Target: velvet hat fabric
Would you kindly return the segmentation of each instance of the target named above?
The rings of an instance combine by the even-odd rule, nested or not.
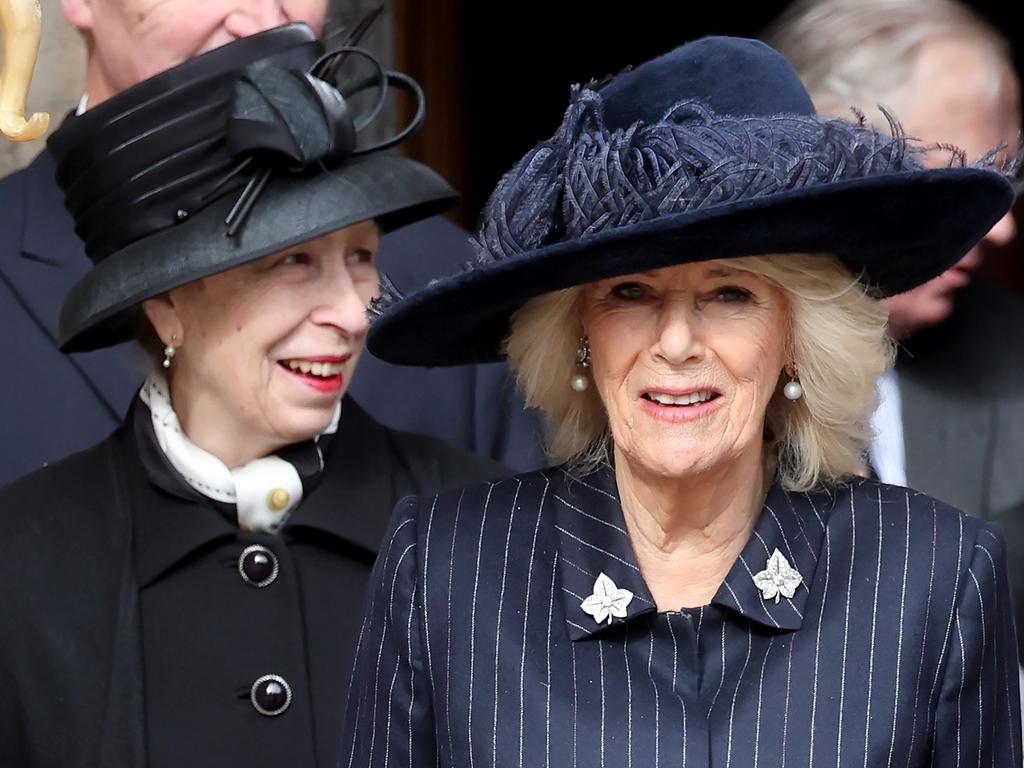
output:
[[[296,23],[232,42],[143,82],[66,121],[48,142],[57,162],[57,180],[94,267],[68,292],[59,321],[60,344],[63,351],[81,351],[117,343],[132,336],[138,304],[154,295],[364,220],[375,219],[384,232],[439,212],[455,201],[454,191],[441,177],[421,164],[384,151],[422,121],[422,93],[411,78],[385,70],[365,50],[349,48],[326,55],[310,28]],[[359,135],[372,122],[391,87],[413,92],[421,107],[411,125],[382,146],[364,147]],[[341,58],[368,60],[376,75],[335,83]],[[377,101],[367,114],[354,114],[350,97],[361,91],[376,92]]]
[[[1010,207],[1014,192],[1005,172],[995,169],[994,153],[970,167],[958,156],[949,168],[926,169],[922,162],[925,150],[906,138],[892,117],[890,134],[879,133],[861,121],[819,118],[795,71],[779,53],[755,40],[713,37],[690,43],[601,84],[575,89],[559,131],[529,152],[500,182],[484,210],[476,242],[478,258],[461,273],[438,281],[409,297],[401,297],[386,283],[368,339],[369,350],[390,362],[413,365],[447,365],[499,359],[512,313],[533,296],[596,280],[694,261],[782,253],[825,253],[837,255],[878,298],[905,291],[942,273],[962,257]]]

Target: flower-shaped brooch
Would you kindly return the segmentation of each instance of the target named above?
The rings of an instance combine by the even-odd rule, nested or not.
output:
[[[759,572],[752,577],[755,585],[761,590],[763,599],[768,600],[774,598],[775,603],[779,603],[781,597],[792,598],[795,594],[797,588],[802,582],[802,576],[789,563],[777,547],[767,562],[765,570]]]
[[[584,599],[581,604],[583,611],[592,616],[598,624],[605,622],[611,624],[613,618],[625,618],[627,614],[627,608],[634,596],[631,591],[624,589],[619,589],[611,579],[602,572],[595,581],[593,594]]]

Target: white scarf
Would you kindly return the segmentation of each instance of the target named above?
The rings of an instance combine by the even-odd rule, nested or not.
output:
[[[154,370],[146,380],[140,393],[141,400],[150,408],[155,436],[160,447],[171,464],[192,488],[207,497],[217,501],[236,505],[239,527],[248,530],[276,533],[302,500],[303,490],[301,479],[294,465],[275,455],[258,458],[232,471],[220,459],[196,445],[184,434],[170,400],[166,378],[162,371]],[[332,434],[337,430],[341,407],[339,402],[330,425],[320,434]]]

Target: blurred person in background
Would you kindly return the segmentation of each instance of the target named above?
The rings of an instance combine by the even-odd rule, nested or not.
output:
[[[0,392],[0,485],[102,439],[119,424],[146,371],[145,357],[129,346],[67,356],[57,349],[57,318],[65,294],[90,266],[54,179],[55,166],[51,153],[44,149],[29,166],[0,180],[0,226],[6,236],[0,244],[0,322],[6,330],[0,342],[0,357],[17,362],[17,375],[6,377]],[[86,90],[77,109],[81,112],[159,72],[226,43],[289,22],[303,22],[321,34],[329,10],[326,0],[62,0],[63,15],[85,36],[88,51]],[[351,393],[374,417],[391,428],[428,434],[525,470],[544,464],[540,415],[525,410],[502,365],[473,366],[441,371],[396,368],[366,355]],[[413,289],[474,259],[465,232],[441,217],[433,217],[382,239],[380,261],[401,289]]]
[[[1024,299],[975,276],[982,257],[977,246],[937,279],[884,301],[890,315],[890,332],[901,345],[896,362],[879,380],[880,405],[872,421],[876,435],[870,449],[871,466],[882,481],[917,488],[1003,527],[1009,550],[1009,567],[1018,627],[1024,618],[1024,346],[1018,339],[1024,328]],[[1020,149],[1020,83],[1013,69],[1006,39],[970,8],[950,0],[828,0],[796,3],[767,30],[764,38],[794,63],[820,114],[849,116],[851,106],[862,110],[870,122],[886,126],[886,117],[875,105],[893,110],[907,134],[925,143],[961,148],[971,162],[1000,144],[1006,157],[1014,157]],[[985,241],[999,246],[1017,236],[1018,228],[1009,212],[986,234]],[[934,165],[949,159],[949,153],[931,152],[928,160]]]

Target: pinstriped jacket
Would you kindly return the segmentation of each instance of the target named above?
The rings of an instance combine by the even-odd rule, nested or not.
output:
[[[822,493],[790,493],[773,485],[751,537],[709,606],[658,613],[631,551],[611,467],[579,479],[557,468],[399,504],[375,569],[347,707],[341,766],[645,766],[851,766],[1021,766],[1021,746],[1016,646],[1000,530],[914,491],[862,480]],[[580,607],[602,573],[634,595],[623,616],[599,623]],[[753,579],[777,548],[803,579],[791,599],[765,599]]]

